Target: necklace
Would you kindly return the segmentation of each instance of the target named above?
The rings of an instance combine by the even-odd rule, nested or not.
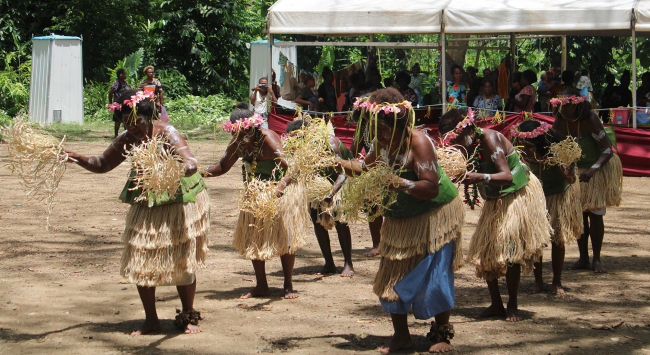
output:
[[[255,177],[255,172],[257,163],[257,159],[260,152],[260,146],[263,141],[265,136],[262,135],[262,139],[255,138],[254,143],[254,147],[252,153],[248,151],[244,152],[240,147],[239,149],[243,160],[246,155],[243,153],[249,153],[248,156],[252,155],[252,160],[250,164],[251,168],[250,175],[250,180],[247,176],[245,164],[242,168],[242,174],[244,182],[246,183],[253,180]]]
[[[476,137],[476,141],[472,145],[474,152],[469,160],[472,168],[471,172],[479,172],[481,168],[480,169],[481,153],[482,149],[481,144],[482,132],[480,128],[476,128],[475,131]],[[475,207],[479,202],[478,195],[478,188],[477,184],[472,184],[471,189],[469,185],[464,185],[464,203],[468,205],[473,211]]]

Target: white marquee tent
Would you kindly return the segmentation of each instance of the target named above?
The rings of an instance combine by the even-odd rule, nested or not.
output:
[[[275,34],[299,34],[329,36],[370,36],[371,42],[356,43],[347,41],[344,45],[390,46],[373,41],[373,34],[443,34],[510,34],[512,47],[515,34],[607,36],[631,36],[633,40],[632,55],[636,58],[636,30],[642,36],[650,36],[650,0],[431,0],[403,0],[398,2],[383,0],[321,0],[315,1],[293,0],[279,0],[268,10],[267,29],[270,38]],[[632,86],[636,87],[636,61],[633,59]],[[301,45],[333,45],[330,43],[308,42]],[[441,52],[445,53],[446,41],[440,41]],[[636,93],[633,89],[633,104],[636,105]],[[441,55],[443,66],[445,56]],[[399,43],[390,45],[397,47]]]

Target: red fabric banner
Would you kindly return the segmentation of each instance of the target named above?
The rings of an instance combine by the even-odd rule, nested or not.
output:
[[[619,152],[619,156],[622,162],[624,176],[650,176],[650,130],[642,129],[635,129],[627,127],[621,127],[614,125]],[[338,115],[331,118],[335,130],[335,134],[347,147],[351,146],[356,125],[347,123],[347,117],[344,115]],[[519,123],[524,120],[524,114],[510,114],[505,117],[504,122],[497,124],[482,122],[480,126],[482,127],[496,130],[506,134],[510,127]],[[269,113],[269,128],[280,135],[284,133],[287,123],[293,120],[293,115]],[[435,139],[439,137],[437,124],[426,124],[417,127],[427,131],[428,135]],[[554,120],[552,117],[539,114],[533,114],[533,118],[552,124]]]

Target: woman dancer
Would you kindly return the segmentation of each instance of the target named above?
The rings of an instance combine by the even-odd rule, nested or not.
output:
[[[212,165],[202,173],[204,177],[219,176],[229,171],[240,157],[243,161],[243,178],[246,183],[254,178],[265,180],[280,181],[277,188],[278,198],[286,193],[288,196],[281,198],[279,215],[275,219],[272,226],[262,228],[263,221],[258,220],[253,214],[240,210],[232,245],[246,258],[252,261],[255,272],[257,284],[253,289],[240,297],[245,298],[266,296],[270,294],[265,271],[265,262],[276,255],[280,256],[284,277],[284,298],[289,299],[297,298],[298,294],[294,291],[292,283],[292,273],[295,261],[295,251],[304,246],[305,226],[309,217],[305,189],[292,183],[292,176],[283,176],[288,167],[286,161],[282,158],[280,137],[273,131],[261,127],[264,122],[262,117],[246,109],[237,108],[223,126],[225,131],[232,133],[233,137],[220,161]]]
[[[604,236],[604,227],[603,218],[607,207],[620,206],[622,191],[622,166],[619,157],[612,150],[612,144],[599,118],[592,110],[591,104],[574,89],[567,89],[560,92],[560,96],[550,100],[556,120],[553,125],[554,129],[562,134],[574,137],[578,140],[583,156],[577,163],[582,204],[584,229],[583,234],[578,240],[580,259],[568,268],[571,269],[591,269],[597,273],[604,273],[608,271],[601,265],[600,254]],[[592,264],[589,263],[588,244],[591,237],[593,255]]]
[[[181,135],[172,125],[154,119],[155,108],[153,97],[140,91],[125,91],[116,103],[111,105],[113,110],[120,112],[125,129],[100,156],[88,157],[67,150],[70,157],[75,159],[78,165],[92,172],[105,173],[112,170],[125,160],[124,152],[147,141],[155,136],[162,136],[170,142],[169,149],[181,156],[186,173],[176,194],[156,199],[150,208],[148,201],[138,202],[134,200],[142,190],[132,190],[136,185],[130,178],[119,197],[123,202],[131,204],[126,219],[126,226],[122,239],[125,244],[121,262],[121,275],[136,285],[147,317],[141,327],[133,331],[131,335],[138,335],[161,329],[155,306],[157,286],[176,286],[183,307],[174,324],[188,333],[199,333],[202,329],[197,325],[201,314],[193,309],[196,286],[195,272],[204,265],[208,248],[208,235],[210,224],[210,203],[205,184],[197,170],[197,162]]]
[[[529,172],[510,142],[501,133],[488,129],[479,129],[474,122],[474,115],[470,108],[466,118],[459,109],[452,109],[441,117],[439,129],[447,142],[462,146],[476,170],[468,173],[463,183],[467,185],[477,184],[480,191],[486,202],[482,209],[477,227],[472,237],[467,261],[476,266],[476,276],[486,280],[493,303],[476,317],[505,316],[507,321],[519,321],[517,299],[521,268],[525,273],[533,269],[533,263],[539,259],[543,248],[550,240],[551,229],[547,216],[542,189],[539,180]],[[498,279],[505,274],[509,296],[507,310],[505,309],[499,292]],[[475,198],[466,187],[465,198],[467,203],[473,206]]]
[[[316,236],[322,253],[325,259],[325,264],[317,274],[322,275],[335,273],[336,269],[331,250],[328,229],[336,228],[341,248],[344,258],[344,268],[341,277],[352,277],[354,273],[351,254],[351,233],[348,225],[334,220],[324,206],[332,206],[335,198],[346,178],[344,174],[338,173],[331,168],[320,171],[321,176],[325,177],[332,186],[330,194],[322,201],[314,202],[310,201],[310,214]],[[350,152],[339,139],[330,134],[329,139],[330,147],[336,157],[346,160],[352,159]],[[305,124],[303,120],[297,120],[287,124],[286,133],[290,133],[304,128]]]
[[[565,246],[575,241],[583,233],[582,216],[582,206],[580,198],[580,187],[577,181],[574,165],[549,165],[544,162],[548,158],[550,145],[562,142],[564,137],[556,131],[552,130],[548,124],[533,120],[527,120],[511,130],[511,137],[521,148],[524,160],[534,174],[541,182],[545,197],[551,225],[554,231],[551,238],[552,244],[552,261],[553,279],[550,292],[554,294],[565,294],[561,281],[561,276],[564,262]],[[532,293],[542,292],[544,285],[542,275],[542,262],[541,258],[534,264],[535,286]]]
[[[360,174],[381,160],[399,170],[398,185],[389,187],[397,192],[397,202],[384,212],[384,222],[381,229],[381,240],[378,251],[382,258],[374,283],[374,293],[379,296],[382,307],[391,314],[394,334],[389,342],[377,348],[378,352],[385,353],[413,347],[407,323],[407,312],[412,307],[416,319],[436,318],[427,337],[433,343],[429,352],[445,352],[453,350],[449,342],[455,333],[449,319],[454,303],[454,272],[462,266],[462,254],[461,237],[465,214],[457,189],[438,164],[435,148],[432,142],[424,133],[413,128],[415,116],[410,104],[397,90],[391,88],[375,91],[366,102],[357,102],[357,107],[369,111],[373,126],[377,126],[377,136],[370,151],[363,162],[337,160],[347,175]]]

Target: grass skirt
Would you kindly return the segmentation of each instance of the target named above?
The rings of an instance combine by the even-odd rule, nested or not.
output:
[[[374,281],[374,293],[384,300],[395,301],[400,299],[393,289],[394,285],[412,271],[424,258],[428,254],[432,254],[451,241],[455,241],[452,271],[456,271],[463,265],[462,244],[462,229],[465,218],[465,208],[459,195],[451,201],[443,206],[417,216],[403,219],[396,219],[385,217],[381,230],[381,240],[377,251],[382,257],[379,268]]]
[[[589,182],[580,182],[580,188],[582,204],[582,211],[594,210],[598,210],[614,206],[620,206],[621,201],[623,180],[622,171],[622,164],[618,155],[614,153],[607,163],[600,168],[596,172]],[[590,168],[578,168],[578,175],[579,175]]]
[[[583,231],[583,225],[582,208],[580,190],[580,184],[577,182],[572,184],[562,193],[546,196],[546,204],[549,215],[550,224],[554,231],[551,240],[554,245],[563,246],[570,244],[579,239]]]
[[[196,195],[196,202],[177,203],[153,207],[148,207],[144,205],[131,205],[126,218],[126,225],[122,240],[125,246],[121,261],[121,274],[131,282],[140,286],[150,287],[168,285],[184,285],[192,283],[197,269],[203,268],[208,250],[208,234],[210,226],[210,200],[206,188]]]
[[[309,209],[306,192],[303,183],[295,182],[285,188],[285,195],[281,198],[279,212],[271,226],[264,228],[264,223],[256,218],[250,213],[240,210],[232,244],[245,259],[256,260],[269,260],[277,255],[293,254],[305,244],[305,237],[310,221]]]
[[[540,182],[534,175],[530,173],[528,185],[497,200],[486,201],[482,209],[477,227],[471,239],[467,261],[476,266],[476,276],[488,280],[495,280],[505,275],[508,265],[521,264],[523,273],[532,271],[534,262],[539,260],[544,246],[550,242],[550,237],[553,232],[547,216],[544,195]]]

